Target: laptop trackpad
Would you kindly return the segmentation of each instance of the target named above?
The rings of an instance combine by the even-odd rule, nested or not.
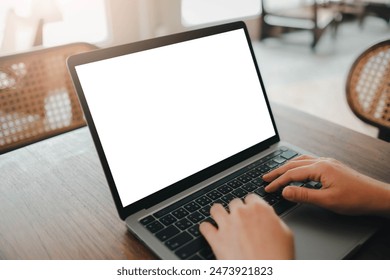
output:
[[[370,237],[375,231],[375,226],[378,222],[375,218],[363,217],[342,216],[315,206],[309,205],[301,205],[282,218],[292,230],[295,238],[296,259],[336,259],[341,259],[345,257]]]

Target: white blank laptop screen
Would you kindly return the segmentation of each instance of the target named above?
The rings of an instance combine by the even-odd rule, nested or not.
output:
[[[232,31],[104,60],[77,66],[76,70],[122,203],[124,207],[182,179],[275,135],[272,123],[243,29]]]

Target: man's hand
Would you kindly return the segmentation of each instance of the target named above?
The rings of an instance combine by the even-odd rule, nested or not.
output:
[[[220,204],[214,204],[210,210],[211,215],[218,225],[218,229],[208,222],[203,222],[200,226],[200,230],[210,245],[217,259],[290,259],[294,258],[294,247],[293,236],[290,230],[276,214],[271,206],[270,206],[258,196],[254,194],[250,194],[246,197],[244,202],[240,199],[234,199],[229,205],[229,212]]]
[[[351,215],[368,214],[373,214],[385,216],[390,216],[390,186],[384,183],[363,175],[352,169],[333,159],[325,158],[316,158],[305,155],[297,158],[274,170],[263,176],[264,181],[272,182],[264,189],[268,192],[272,192],[294,181],[301,181],[310,180],[322,183],[322,188],[318,190],[300,187],[288,186],[282,192],[283,197],[291,201],[297,202],[314,204],[331,210],[338,213]]]

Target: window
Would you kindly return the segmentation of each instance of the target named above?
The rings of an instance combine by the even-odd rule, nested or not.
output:
[[[261,2],[258,0],[182,0],[182,24],[185,26],[190,26],[199,25],[222,21],[237,19],[247,17],[258,16],[261,11]]]
[[[96,0],[92,1],[88,0],[1,0],[0,7],[0,51],[9,52],[28,50],[32,47],[37,31],[40,32],[38,23],[40,19],[44,20],[42,35],[43,39],[41,43],[46,47],[79,41],[93,43],[93,44],[107,41],[109,33],[105,0]]]
[[[58,5],[62,15],[62,20],[46,24],[44,29],[43,36],[45,46],[57,45],[62,44],[79,41],[93,43],[98,43],[107,40],[108,36],[107,14],[104,0],[96,0],[92,1],[88,0],[57,0]]]

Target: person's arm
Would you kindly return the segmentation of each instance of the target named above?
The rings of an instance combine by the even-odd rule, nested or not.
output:
[[[273,192],[291,182],[309,180],[321,182],[323,187],[319,190],[300,187],[288,186],[284,188],[282,194],[285,198],[295,202],[310,203],[324,207],[339,213],[352,215],[365,214],[372,214],[390,217],[390,185],[365,176],[333,159],[319,158],[308,156],[301,156],[262,176],[265,181],[273,181],[266,187],[266,191]],[[218,225],[218,229],[206,221],[200,225],[200,230],[212,248],[217,258],[222,259],[290,259],[294,257],[294,247],[292,233],[269,205],[258,196],[251,194],[245,198],[245,203],[238,199],[233,200],[229,206],[230,214],[219,204],[214,204],[210,211],[212,216]]]
[[[204,236],[210,245],[217,259],[290,259],[294,258],[294,245],[293,236],[290,230],[281,219],[277,216],[272,207],[267,204],[263,199],[254,194],[248,194],[243,202],[241,199],[234,199],[229,205],[229,212],[220,204],[214,204],[210,210],[211,215],[218,225],[218,229],[208,222],[204,222],[200,224],[200,231]]]
[[[289,186],[285,187],[282,193],[283,197],[294,202],[309,203],[320,206],[341,214],[354,215],[369,214],[390,217],[390,185],[376,180],[362,174],[333,159],[323,158],[317,158],[306,156],[301,156],[266,174],[262,177],[265,181],[272,182],[264,189],[268,192],[272,192],[294,181],[301,181],[310,180],[317,181],[322,183],[322,188],[318,190],[299,187]]]

